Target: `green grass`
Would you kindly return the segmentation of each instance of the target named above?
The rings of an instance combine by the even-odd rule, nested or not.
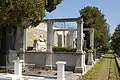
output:
[[[87,72],[84,76],[83,75],[81,80],[120,80],[120,78],[116,63],[113,55],[112,54],[108,54],[106,55],[105,56],[105,57],[99,61],[99,62],[95,64],[93,68]]]

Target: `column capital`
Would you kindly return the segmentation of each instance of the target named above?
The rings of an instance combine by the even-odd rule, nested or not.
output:
[[[87,53],[92,53],[94,51],[91,49],[87,51],[89,52]]]
[[[80,21],[83,25],[84,22],[83,17],[82,19],[81,17]]]
[[[94,30],[89,30],[90,33],[94,32],[92,31]]]
[[[94,31],[93,27],[92,29],[89,29],[89,32],[94,32]]]
[[[83,51],[84,54],[87,54],[85,53],[87,52]]]
[[[56,64],[66,64],[66,62],[64,61],[57,61]]]
[[[72,29],[70,29],[69,32],[74,32],[74,30]]]
[[[77,21],[75,22],[78,23],[84,24],[83,18],[82,18]]]
[[[54,22],[50,20],[46,22],[49,24],[52,24],[52,26]]]

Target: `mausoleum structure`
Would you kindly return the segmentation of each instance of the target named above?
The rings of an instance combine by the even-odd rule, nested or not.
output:
[[[83,23],[84,25],[83,19],[77,18],[68,18],[64,19],[48,19],[43,21],[47,22],[47,26],[48,24],[47,29],[47,52],[49,52],[51,53],[47,55],[48,60],[47,61],[46,63],[49,63],[47,64],[46,65],[47,69],[48,67],[52,67],[52,60],[49,59],[52,59],[53,55],[52,46],[53,48],[53,26],[52,26],[54,22],[76,22],[77,24],[77,50],[76,54],[81,54],[78,56],[76,56],[76,59],[75,72],[79,72],[84,73],[85,69],[85,62],[84,57],[85,55],[83,49]]]
[[[79,18],[64,18],[62,19],[48,19],[44,20],[44,23],[46,23],[47,27],[46,26],[47,30],[46,36],[47,36],[46,42],[47,42],[46,52],[28,52],[26,51],[27,47],[26,43],[27,41],[26,37],[27,35],[26,33],[27,29],[24,30],[25,35],[24,33],[23,45],[23,49],[25,52],[24,58],[25,62],[25,63],[32,64],[36,64],[36,65],[44,67],[46,70],[51,69],[51,70],[55,68],[53,67],[56,67],[56,62],[59,61],[65,61],[67,62],[66,67],[72,66],[74,71],[77,72],[84,73],[86,68],[85,61],[85,53],[87,52],[83,51],[83,46],[84,38],[83,31],[90,31],[90,41],[91,51],[94,47],[94,29],[89,28],[83,29],[83,23],[84,25],[83,19]],[[74,38],[73,33],[74,32],[76,33],[77,43],[76,42],[77,46],[76,45],[77,50],[76,52],[68,53],[60,52],[62,53],[54,53],[52,49],[53,49],[54,43],[54,37],[55,39],[54,33],[57,31],[61,31],[57,33],[58,35],[58,39],[59,37],[62,41],[58,41],[58,45],[64,47],[65,47],[65,45],[63,45],[63,38],[62,40],[63,36],[62,38],[63,33],[61,32],[66,31],[66,32],[65,36],[66,35],[68,39],[67,41],[66,47],[75,45],[73,44],[72,43]],[[76,22],[77,26],[77,29],[72,29],[74,30],[68,29],[53,29],[53,24],[56,22]],[[93,63],[93,59],[91,58],[92,56],[92,52],[90,52],[90,57],[88,63],[92,64]],[[32,57],[32,61],[31,59]]]
[[[75,37],[78,38],[76,37],[78,36],[73,34],[77,32],[77,29],[55,29],[53,30],[54,32],[63,31],[61,32],[66,31],[67,32],[67,36],[65,37],[67,37],[66,41],[67,45],[65,46],[71,48],[69,47],[74,48],[76,47],[74,45],[76,44],[72,42],[76,41],[75,40],[74,36]],[[94,42],[94,29],[92,28],[84,28],[83,31],[88,31],[90,34],[90,48],[92,49],[88,50],[88,54],[87,52],[88,56],[88,63],[86,64],[92,65],[94,61],[93,60],[93,56]],[[61,37],[61,38],[57,40],[59,40],[58,43],[58,47],[60,44],[60,47],[64,47],[63,43],[64,45],[64,42],[63,37],[64,39],[63,34],[64,33],[58,35],[59,37],[57,38]],[[84,34],[83,37],[85,36]],[[84,44],[84,41],[83,42]]]

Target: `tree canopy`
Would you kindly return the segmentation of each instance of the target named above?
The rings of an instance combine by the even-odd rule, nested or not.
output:
[[[56,6],[62,2],[62,0],[0,0],[0,26],[4,26],[7,27],[5,26],[17,27],[21,27],[25,28],[29,26],[30,25],[34,25],[40,23],[45,16],[45,10],[49,12],[50,12],[56,9]]]
[[[120,55],[120,23],[115,30],[115,31],[112,37],[111,38],[111,45],[114,51]]]
[[[110,36],[109,35],[109,27],[108,23],[107,23],[103,13],[102,14],[101,9],[100,11],[97,7],[87,6],[88,7],[83,7],[85,8],[81,9],[80,14],[81,14],[81,18],[85,19],[84,20],[84,28],[94,28],[95,32],[95,47],[97,48],[101,46],[106,46],[109,41]],[[89,33],[86,34],[89,35]],[[88,36],[87,39],[89,39]]]
[[[51,12],[57,8],[55,7],[63,1],[64,0],[45,0],[45,9],[49,12]]]
[[[9,49],[11,49],[10,47],[10,43],[13,42],[15,43],[17,31],[17,27],[21,27],[20,28],[21,33],[23,33],[23,29],[29,27],[31,25],[35,26],[39,24],[41,21],[42,23],[42,21],[45,16],[45,12],[48,11],[46,12],[51,12],[57,8],[55,7],[63,1],[64,0],[0,0],[0,66],[3,66],[7,64],[6,57]],[[15,45],[16,44],[12,45],[15,46]],[[20,32],[19,34],[21,35]]]

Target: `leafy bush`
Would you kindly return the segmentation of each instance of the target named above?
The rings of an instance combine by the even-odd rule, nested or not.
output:
[[[77,49],[75,48],[71,48],[59,47],[53,47],[53,52],[76,52]]]

